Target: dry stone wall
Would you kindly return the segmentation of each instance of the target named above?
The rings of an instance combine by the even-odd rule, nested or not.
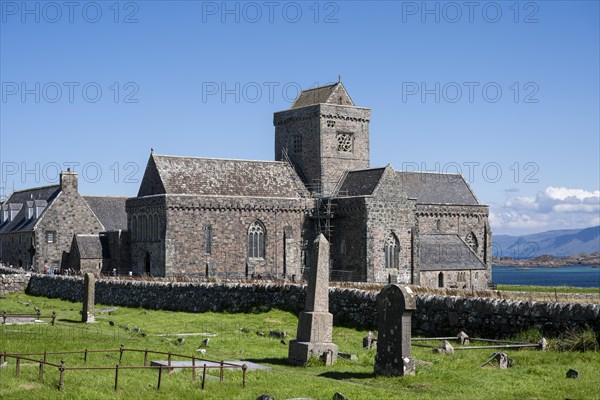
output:
[[[30,276],[22,274],[5,274],[5,271],[0,271],[0,295],[20,292],[24,291],[28,284]]]
[[[567,329],[590,327],[600,334],[600,304],[554,303],[431,295],[416,295],[417,310],[413,315],[413,333],[428,335],[454,335],[462,329],[472,336],[495,337],[507,337],[532,327],[538,328],[547,336],[555,336]],[[275,308],[297,313],[302,310],[305,302],[305,288],[301,285],[289,284],[177,283],[116,280],[98,280],[96,284],[96,302],[104,304],[190,312],[222,311],[235,312],[261,311]],[[342,288],[330,288],[329,305],[336,324],[357,327],[376,328],[377,314],[376,301],[377,291]],[[83,279],[74,277],[50,276],[35,274],[31,277],[27,290],[29,294],[82,302]]]

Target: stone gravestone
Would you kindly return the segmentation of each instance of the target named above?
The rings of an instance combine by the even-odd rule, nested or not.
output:
[[[82,316],[82,322],[91,323],[95,322],[94,312],[95,296],[95,276],[91,273],[86,273],[84,276],[83,303]]]
[[[392,284],[384,287],[377,297],[378,323],[378,332],[377,351],[375,359],[374,371],[376,375],[395,376],[411,375],[415,373],[415,364],[411,357],[411,313],[416,310],[416,302],[409,287]]]
[[[296,340],[290,341],[288,357],[288,363],[298,365],[305,365],[310,357],[324,357],[327,366],[336,362],[338,354],[338,346],[332,343],[333,323],[333,316],[329,311],[329,244],[325,237],[321,234],[313,243],[310,261],[309,279],[307,288],[305,310],[300,313]]]

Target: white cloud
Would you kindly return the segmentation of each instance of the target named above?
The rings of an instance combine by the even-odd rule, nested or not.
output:
[[[538,192],[535,197],[527,196],[508,197],[503,204],[492,204],[490,212],[490,223],[493,229],[505,233],[521,234],[553,229],[563,229],[587,227],[600,224],[600,190],[590,191],[586,190],[561,187],[549,187],[542,191]]]

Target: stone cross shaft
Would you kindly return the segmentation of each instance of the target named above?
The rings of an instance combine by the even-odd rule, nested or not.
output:
[[[333,327],[333,316],[329,311],[329,243],[322,234],[313,242],[312,255],[310,262],[310,271],[306,297],[305,310],[300,313],[296,340],[290,341],[288,363],[299,365],[305,365],[311,357],[322,357],[327,365],[333,364],[337,360],[338,348],[332,341]]]
[[[84,276],[83,299],[82,322],[90,323],[95,322],[94,312],[95,296],[95,276],[91,273],[86,273]]]

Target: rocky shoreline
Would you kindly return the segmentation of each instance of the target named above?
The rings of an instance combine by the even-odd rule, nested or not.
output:
[[[579,266],[583,265],[590,266],[594,268],[600,268],[600,253],[595,253],[591,254],[580,254],[563,257],[557,257],[546,255],[539,256],[534,258],[526,259],[520,259],[508,257],[492,257],[492,264],[499,267],[508,266],[533,267],[555,268],[569,266]]]

